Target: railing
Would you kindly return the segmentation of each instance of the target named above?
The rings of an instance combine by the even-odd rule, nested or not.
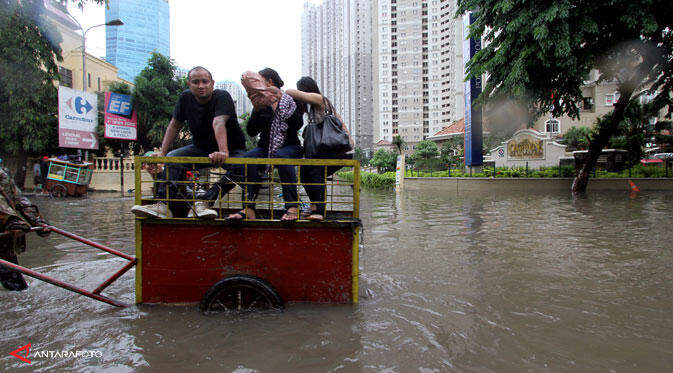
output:
[[[282,214],[282,208],[285,203],[298,204],[300,209],[307,210],[310,204],[325,204],[326,216],[331,220],[338,220],[342,218],[359,219],[359,189],[360,177],[360,161],[350,160],[297,159],[263,158],[228,158],[225,163],[230,168],[238,167],[240,174],[214,167],[206,157],[135,157],[135,196],[137,205],[155,203],[160,201],[172,205],[172,211],[179,211],[175,218],[183,219],[196,202],[205,200],[196,198],[216,184],[234,184],[232,190],[224,195],[218,187],[217,198],[207,200],[218,213],[217,219],[224,219],[231,213],[241,210],[245,204],[256,203],[256,212],[260,213],[256,220],[278,220]],[[199,172],[203,176],[198,179],[187,180],[185,175],[174,181],[159,180],[157,177],[152,180],[143,180],[141,172],[153,163],[168,168],[171,164],[186,165],[193,176]],[[301,179],[302,169],[307,167],[322,167],[324,174],[324,183],[311,183]],[[287,165],[294,167],[297,175],[297,182],[282,182],[275,171],[277,167]],[[250,180],[246,165],[269,165],[269,171],[257,183]],[[342,182],[334,175],[328,177],[328,167],[340,167],[348,171],[353,170],[353,182]],[[315,186],[324,187],[323,199],[310,201],[305,191],[306,186]],[[289,185],[298,188],[298,201],[287,201],[282,198],[282,187]],[[152,190],[162,183],[166,184],[166,192],[161,195],[142,196],[143,187],[146,191],[148,183],[152,184]],[[260,186],[260,191],[255,200],[250,200],[247,191],[248,187],[255,184]],[[168,193],[171,187],[178,189],[178,193]],[[259,170],[266,170],[267,166],[259,166]]]
[[[92,161],[93,162],[94,170],[97,172],[119,172],[121,167],[123,167],[125,171],[133,171],[135,167],[134,157],[124,158],[122,163],[121,158],[115,157],[110,158],[108,157],[94,157]]]

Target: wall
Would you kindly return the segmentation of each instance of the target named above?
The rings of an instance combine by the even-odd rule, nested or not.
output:
[[[565,191],[570,192],[573,178],[444,178],[428,178],[406,177],[404,186],[405,190],[443,190],[457,192],[486,192],[496,190],[505,190],[527,192],[546,192]],[[589,182],[587,192],[604,191],[629,191],[630,187],[627,180],[622,178],[605,178],[595,179],[591,178]],[[673,178],[664,179],[658,178],[633,178],[632,180],[641,191],[673,191]]]

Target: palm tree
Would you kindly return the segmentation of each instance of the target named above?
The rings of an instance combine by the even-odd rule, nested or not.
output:
[[[402,154],[402,147],[407,143],[401,138],[402,137],[398,135],[393,138],[392,143],[397,149],[400,155]]]

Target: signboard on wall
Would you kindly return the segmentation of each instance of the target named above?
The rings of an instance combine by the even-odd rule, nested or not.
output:
[[[482,82],[480,77],[469,79],[464,84],[465,116],[464,120],[465,124],[464,140],[465,158],[465,166],[481,166],[483,163],[483,156],[482,152],[483,144],[482,117],[481,106],[473,106],[473,102],[478,98],[482,90]],[[467,73],[466,65],[470,60],[481,48],[481,40],[477,40],[470,38],[466,38],[463,43],[464,77]],[[469,26],[475,21],[472,12],[468,12],[463,18],[463,35],[469,35]]]
[[[98,149],[98,141],[96,131],[98,121],[97,96],[94,94],[76,90],[63,86],[59,86],[58,96],[59,118],[59,146],[67,148],[92,149]]]
[[[105,131],[104,138],[128,140],[137,140],[137,113],[132,109],[130,96],[116,93],[105,92],[105,110],[104,119]]]
[[[527,134],[519,134],[507,142],[507,150],[508,160],[526,160],[543,159],[545,158],[544,147],[544,142],[543,140]]]

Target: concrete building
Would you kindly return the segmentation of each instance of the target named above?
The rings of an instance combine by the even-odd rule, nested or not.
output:
[[[371,148],[374,141],[373,131],[372,100],[372,2],[368,0],[326,0],[320,5],[306,3],[302,19],[302,75],[308,75],[315,79],[324,95],[334,104],[338,112],[342,116],[352,135],[357,146],[366,149]]]
[[[121,19],[125,24],[121,27],[106,27],[106,59],[119,68],[119,76],[132,82],[147,64],[152,52],[156,51],[166,56],[170,56],[170,31],[169,4],[168,0],[109,0],[108,7],[106,11],[106,22],[116,19]]]
[[[252,104],[248,98],[246,93],[240,85],[234,81],[230,80],[223,80],[225,81],[215,82],[215,89],[222,89],[227,91],[231,96],[235,104],[236,108],[236,113],[239,117],[245,113],[252,111]]]
[[[132,86],[132,83],[119,77],[117,67],[105,60],[86,53],[86,70],[87,76],[83,87],[82,44],[82,31],[79,25],[68,11],[65,2],[52,0],[43,0],[47,16],[53,21],[62,38],[61,45],[63,61],[57,62],[61,78],[60,85],[79,90],[85,90],[89,92],[103,92],[111,82],[125,83]]]
[[[391,141],[395,135],[400,135],[410,149],[414,149],[416,144],[457,120],[463,118],[464,106],[463,91],[462,40],[462,22],[455,18],[456,0],[379,0],[375,2],[374,27],[374,99],[374,139]]]

